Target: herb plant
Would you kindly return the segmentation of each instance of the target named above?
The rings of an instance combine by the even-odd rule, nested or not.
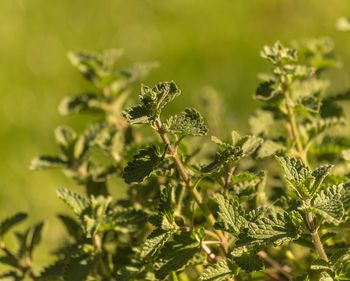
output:
[[[43,223],[39,223],[22,232],[14,232],[19,244],[16,251],[9,249],[3,237],[27,216],[20,212],[0,223],[0,262],[10,268],[0,277],[6,280],[78,281],[89,280],[167,280],[171,281],[276,280],[350,280],[350,183],[350,138],[346,131],[346,120],[342,102],[350,99],[350,92],[328,93],[327,70],[340,65],[333,53],[333,43],[329,38],[295,41],[291,49],[278,42],[262,49],[261,56],[270,63],[271,72],[259,75],[261,82],[254,97],[263,104],[249,120],[251,131],[246,135],[233,131],[226,140],[211,136],[211,144],[203,145],[207,141],[210,130],[200,112],[193,108],[188,108],[170,117],[165,115],[169,103],[175,102],[181,94],[180,88],[172,81],[158,83],[154,86],[141,85],[137,102],[132,95],[134,87],[156,64],[137,64],[125,70],[118,69],[119,50],[112,50],[99,54],[87,52],[69,53],[69,59],[82,75],[95,86],[96,91],[64,98],[59,107],[61,115],[92,114],[95,121],[80,134],[68,126],[57,127],[54,134],[61,154],[39,156],[31,162],[31,169],[57,168],[85,188],[85,195],[69,189],[57,189],[57,195],[71,210],[72,215],[59,214],[58,217],[67,231],[67,240],[54,251],[55,262],[42,269],[33,267],[33,252],[40,241]],[[120,190],[125,184],[112,178],[122,178],[127,186],[127,195],[114,199],[110,194],[110,190]]]

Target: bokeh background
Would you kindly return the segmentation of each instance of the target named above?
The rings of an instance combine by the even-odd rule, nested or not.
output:
[[[45,252],[56,240],[61,230],[55,217],[56,212],[64,208],[55,196],[54,188],[74,185],[61,174],[54,171],[32,172],[27,169],[31,158],[43,152],[56,152],[52,129],[61,124],[79,123],[78,117],[66,118],[59,116],[56,109],[60,99],[67,94],[74,94],[86,89],[87,85],[67,61],[66,54],[68,50],[101,50],[113,47],[123,48],[125,53],[120,66],[137,61],[159,61],[161,65],[148,79],[149,83],[174,79],[181,88],[186,98],[178,99],[179,106],[190,105],[206,85],[215,88],[221,95],[230,128],[246,130],[248,117],[257,106],[252,97],[258,82],[256,74],[269,68],[258,55],[263,44],[271,44],[277,40],[287,44],[293,39],[308,37],[330,36],[334,39],[337,53],[343,63],[343,68],[330,73],[335,82],[333,90],[342,89],[349,87],[350,53],[350,34],[341,33],[334,28],[337,18],[350,15],[350,0],[253,0],[247,1],[221,0],[20,0],[0,0],[0,219],[17,210],[29,211],[31,221],[44,219],[49,222],[47,239],[41,251]],[[40,255],[39,260],[43,263],[47,262],[45,255]]]

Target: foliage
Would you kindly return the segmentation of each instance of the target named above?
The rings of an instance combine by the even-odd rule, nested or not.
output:
[[[340,102],[349,100],[349,91],[331,95],[327,91],[328,82],[324,78],[329,68],[337,66],[330,39],[314,39],[293,42],[294,48],[287,48],[280,43],[262,48],[261,56],[273,65],[271,72],[264,75],[254,97],[264,104],[250,119],[251,132],[242,136],[233,130],[229,140],[212,137],[207,149],[202,148],[209,130],[203,117],[196,109],[190,108],[169,117],[164,117],[167,108],[182,92],[174,81],[160,82],[152,87],[142,84],[137,105],[131,103],[132,85],[146,74],[154,65],[147,64],[120,71],[117,67],[120,50],[111,50],[99,54],[87,52],[69,53],[69,59],[84,77],[94,85],[96,92],[63,98],[58,110],[64,115],[88,113],[97,117],[81,134],[66,126],[58,127],[54,133],[61,154],[39,156],[31,162],[31,169],[58,168],[86,189],[83,195],[69,189],[57,189],[57,195],[71,210],[74,217],[59,213],[59,218],[67,231],[67,240],[55,250],[55,262],[40,271],[33,267],[33,253],[42,238],[43,223],[39,223],[21,232],[15,232],[18,243],[18,251],[10,251],[3,237],[27,216],[21,212],[0,222],[0,261],[10,268],[0,277],[15,280],[27,278],[34,280],[193,280],[212,281],[237,280],[350,280],[350,257],[349,248],[350,202],[349,165],[350,138],[338,127],[346,125],[346,116]],[[109,193],[121,181],[110,181],[111,177],[122,178],[127,186],[127,195],[115,201]],[[144,137],[144,131],[135,129],[137,125],[145,126],[154,133],[154,137]]]

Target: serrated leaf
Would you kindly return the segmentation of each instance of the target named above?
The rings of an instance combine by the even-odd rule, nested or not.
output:
[[[75,141],[77,136],[75,132],[72,128],[65,126],[60,126],[55,129],[55,138],[57,143],[61,148],[64,152],[67,152],[71,146],[72,146]]]
[[[191,108],[186,108],[185,111],[177,115],[170,117],[167,121],[165,126],[167,130],[176,135],[180,137],[191,136],[202,136],[207,135],[208,129],[204,123],[203,118],[200,113],[196,110]]]
[[[100,133],[108,126],[105,122],[101,122],[93,124],[91,126],[86,129],[82,135],[80,135],[75,143],[74,148],[74,158],[77,159],[82,159],[86,154],[90,147],[91,147],[96,144],[95,143],[98,138]]]
[[[322,271],[326,270],[330,270],[331,266],[330,265],[327,261],[320,259],[319,259],[312,261],[312,262],[310,266],[310,269],[313,270],[322,270]]]
[[[264,268],[264,262],[254,253],[243,253],[242,255],[234,258],[235,263],[242,269],[248,272],[260,271],[261,270]]]
[[[333,186],[325,190],[323,190],[318,194],[316,196],[313,201],[311,205],[310,211],[322,216],[327,222],[337,225],[341,222],[344,215],[344,208],[341,199],[344,194],[344,189],[342,184],[337,186]]]
[[[174,235],[172,240],[165,245],[159,253],[157,262],[159,265],[155,272],[155,276],[160,279],[163,279],[169,274],[173,271],[177,271],[180,270],[188,264],[191,260],[201,249],[201,244],[199,240],[194,238],[194,233],[190,232],[181,232],[181,233]]]
[[[315,179],[315,181],[311,189],[311,193],[314,194],[318,192],[323,182],[333,168],[333,165],[324,165],[315,169],[312,173],[312,175]]]
[[[255,135],[260,135],[264,136],[268,135],[269,132],[274,124],[274,120],[273,115],[271,112],[264,110],[257,110],[251,118],[250,116],[249,123],[251,132]]]
[[[295,62],[297,58],[297,54],[295,49],[292,49],[284,47],[280,42],[276,42],[273,46],[264,46],[260,54],[261,56],[262,57],[268,60],[274,64],[282,64],[286,63]]]
[[[152,173],[156,168],[160,162],[161,158],[155,146],[150,146],[142,149],[134,156],[132,161],[128,163],[124,170],[123,177],[126,183],[138,183],[143,181],[152,174]]]
[[[202,273],[199,278],[199,281],[225,281],[229,279],[229,278],[233,278],[238,272],[238,268],[232,261],[228,260],[222,260],[213,265],[208,266]]]
[[[123,111],[123,116],[127,119],[130,124],[147,124],[153,121],[148,117],[151,115],[153,115],[153,111],[152,113],[146,106],[140,105],[138,105],[127,109]]]
[[[215,194],[213,198],[218,205],[218,217],[215,226],[217,229],[221,229],[236,235],[240,232],[241,228],[247,223],[243,216],[243,212],[240,207],[238,202],[232,199],[226,198],[220,194]]]
[[[47,155],[43,156],[40,156],[33,159],[31,161],[29,165],[29,168],[32,170],[36,170],[52,168],[63,168],[67,167],[68,163],[67,160],[64,159],[59,156],[52,156]]]
[[[66,260],[57,260],[57,261],[50,265],[44,268],[40,274],[40,275],[38,278],[39,281],[54,281],[63,280],[63,272],[66,262]]]
[[[175,232],[175,229],[166,231],[161,229],[156,229],[148,236],[146,240],[141,249],[141,255],[140,253],[141,258],[146,258],[155,256],[164,245],[171,239]]]
[[[343,118],[339,118],[335,117],[333,118],[317,119],[315,122],[306,124],[303,128],[305,131],[309,139],[313,139],[315,138],[327,130],[336,127],[336,126],[345,125],[345,119]]]
[[[15,234],[18,241],[17,257],[20,259],[27,257],[31,258],[33,254],[34,249],[37,247],[40,242],[42,238],[42,233],[44,226],[44,222],[40,222],[36,224],[35,225],[28,228],[23,232],[16,232]]]
[[[350,250],[347,248],[337,249],[331,256],[330,259],[330,263],[334,265],[336,267],[342,264],[350,261]]]
[[[321,272],[318,278],[319,281],[334,281],[334,280],[330,274],[326,272]]]
[[[281,93],[282,94],[279,90],[276,89],[276,85],[275,81],[271,81],[266,81],[261,83],[257,89],[255,94],[255,98],[258,100],[263,101],[270,101],[277,98],[281,97]]]
[[[41,242],[43,230],[45,225],[44,222],[39,222],[41,223],[38,223],[29,229],[27,239],[27,247],[29,255],[32,256],[34,250],[39,244]]]
[[[248,224],[248,230],[247,234],[249,239],[255,243],[271,244],[276,245],[280,245],[284,243],[298,239],[300,235],[300,231],[299,226],[295,224],[292,217],[286,212],[279,213],[275,213],[271,214],[266,217],[263,217],[254,222]]]
[[[263,141],[261,138],[251,135],[241,136],[234,134],[232,141],[233,144],[225,143],[221,141],[215,137],[212,137],[212,141],[218,144],[219,150],[216,154],[214,159],[211,163],[206,166],[202,168],[202,172],[207,173],[216,172],[220,171],[225,167],[229,166],[244,158],[251,156],[257,149],[261,145]]]
[[[102,87],[116,79],[121,79],[122,74],[117,71],[116,66],[119,59],[123,52],[121,49],[111,49],[105,51],[101,53],[90,52],[86,51],[76,52],[68,52],[68,58],[74,67],[75,66],[79,71],[86,79],[91,81],[98,87]]]
[[[130,108],[126,109],[123,113],[124,117],[128,120],[130,124],[150,124],[154,122],[160,115],[162,109],[177,96],[180,95],[181,91],[173,81],[168,82],[162,82],[157,84],[152,88],[142,84],[141,90],[141,94],[139,96],[140,104]]]
[[[297,194],[300,198],[309,197],[311,196],[310,187],[315,180],[313,176],[312,178],[311,172],[302,162],[302,161],[296,158],[280,157],[276,156],[276,158],[283,169],[285,174],[285,178],[287,183]]]
[[[256,195],[257,188],[263,183],[266,177],[266,173],[265,172],[261,172],[257,174],[255,174],[247,172],[244,172],[237,174],[232,177],[231,182],[229,186],[229,191],[231,192],[232,191],[234,195],[239,196],[241,200],[244,197],[251,198],[251,197]]]
[[[277,142],[270,140],[265,140],[261,145],[259,149],[258,148],[257,157],[260,158],[264,158],[272,156],[285,150],[286,148],[281,144]]]
[[[67,189],[58,189],[57,192],[57,196],[71,208],[75,214],[79,217],[81,217],[86,210],[90,207],[90,203],[89,200],[74,192]]]
[[[65,227],[68,233],[77,241],[82,237],[82,231],[80,226],[78,222],[72,218],[68,216],[61,214],[59,214],[58,217]]]
[[[87,112],[95,112],[102,111],[103,104],[100,100],[96,94],[90,93],[80,95],[76,96],[68,96],[64,98],[63,98],[58,107],[58,110],[61,115],[65,116],[78,113]]]
[[[146,223],[147,219],[146,213],[141,210],[137,210],[133,208],[117,208],[112,211],[106,214],[106,216],[99,227],[99,231],[103,232],[112,229],[121,233],[131,233],[142,229],[142,226]]]
[[[303,199],[312,197],[317,193],[321,186],[324,180],[331,170],[333,166],[331,165],[327,165],[321,166],[312,171],[307,167],[303,163],[300,159],[287,157],[276,157],[276,158],[280,164],[284,171],[286,181],[289,187],[293,189],[299,197]]]
[[[63,272],[63,276],[65,281],[86,281],[89,274],[92,269],[93,269],[94,261],[85,256],[77,256],[79,257],[75,257],[69,258],[66,263]]]
[[[1,236],[5,235],[8,231],[18,224],[25,220],[27,218],[27,214],[22,212],[18,213],[17,213],[1,221],[0,226],[0,236]]]

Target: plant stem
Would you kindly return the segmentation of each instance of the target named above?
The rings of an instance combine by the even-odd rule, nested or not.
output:
[[[286,266],[283,266],[273,259],[264,251],[259,251],[258,254],[258,256],[269,264],[274,268],[280,272],[283,276],[287,278],[287,280],[291,279],[292,277],[290,274],[291,270],[292,269]]]
[[[224,188],[225,192],[226,192],[232,179],[233,174],[236,168],[236,166],[231,166],[228,171],[228,173],[225,179],[224,186]]]
[[[328,262],[328,257],[325,251],[322,243],[320,238],[318,234],[318,228],[314,223],[314,218],[312,213],[308,212],[306,215],[306,219],[310,232],[311,237],[316,249],[317,253],[319,254],[320,258]]]
[[[25,272],[28,270],[29,272],[29,276],[34,280],[36,280],[37,277],[36,276],[32,271],[31,266],[31,261],[29,257],[24,261],[22,261],[9,250],[1,240],[0,242],[0,250],[2,250],[6,256],[15,261],[18,268],[19,269],[24,273]]]
[[[200,208],[209,224],[213,226],[215,223],[215,219],[205,204],[203,204],[203,200],[201,194],[197,191],[195,187],[192,183],[191,179],[184,165],[180,159],[177,154],[177,150],[173,147],[165,130],[162,125],[161,121],[158,118],[155,122],[156,127],[159,135],[166,146],[173,160],[182,180],[187,188],[190,192]],[[220,239],[224,240],[224,235],[219,231],[215,230],[216,234],[220,237]]]
[[[301,141],[299,132],[294,112],[293,108],[291,107],[292,103],[289,93],[288,86],[284,81],[286,79],[282,79],[282,87],[285,99],[285,103],[287,111],[288,120],[290,125],[292,136],[295,142],[296,149],[301,159],[305,165],[309,166],[306,154]],[[328,258],[318,233],[318,228],[314,226],[314,218],[312,213],[308,212],[305,217],[315,249],[321,259],[328,261]]]

